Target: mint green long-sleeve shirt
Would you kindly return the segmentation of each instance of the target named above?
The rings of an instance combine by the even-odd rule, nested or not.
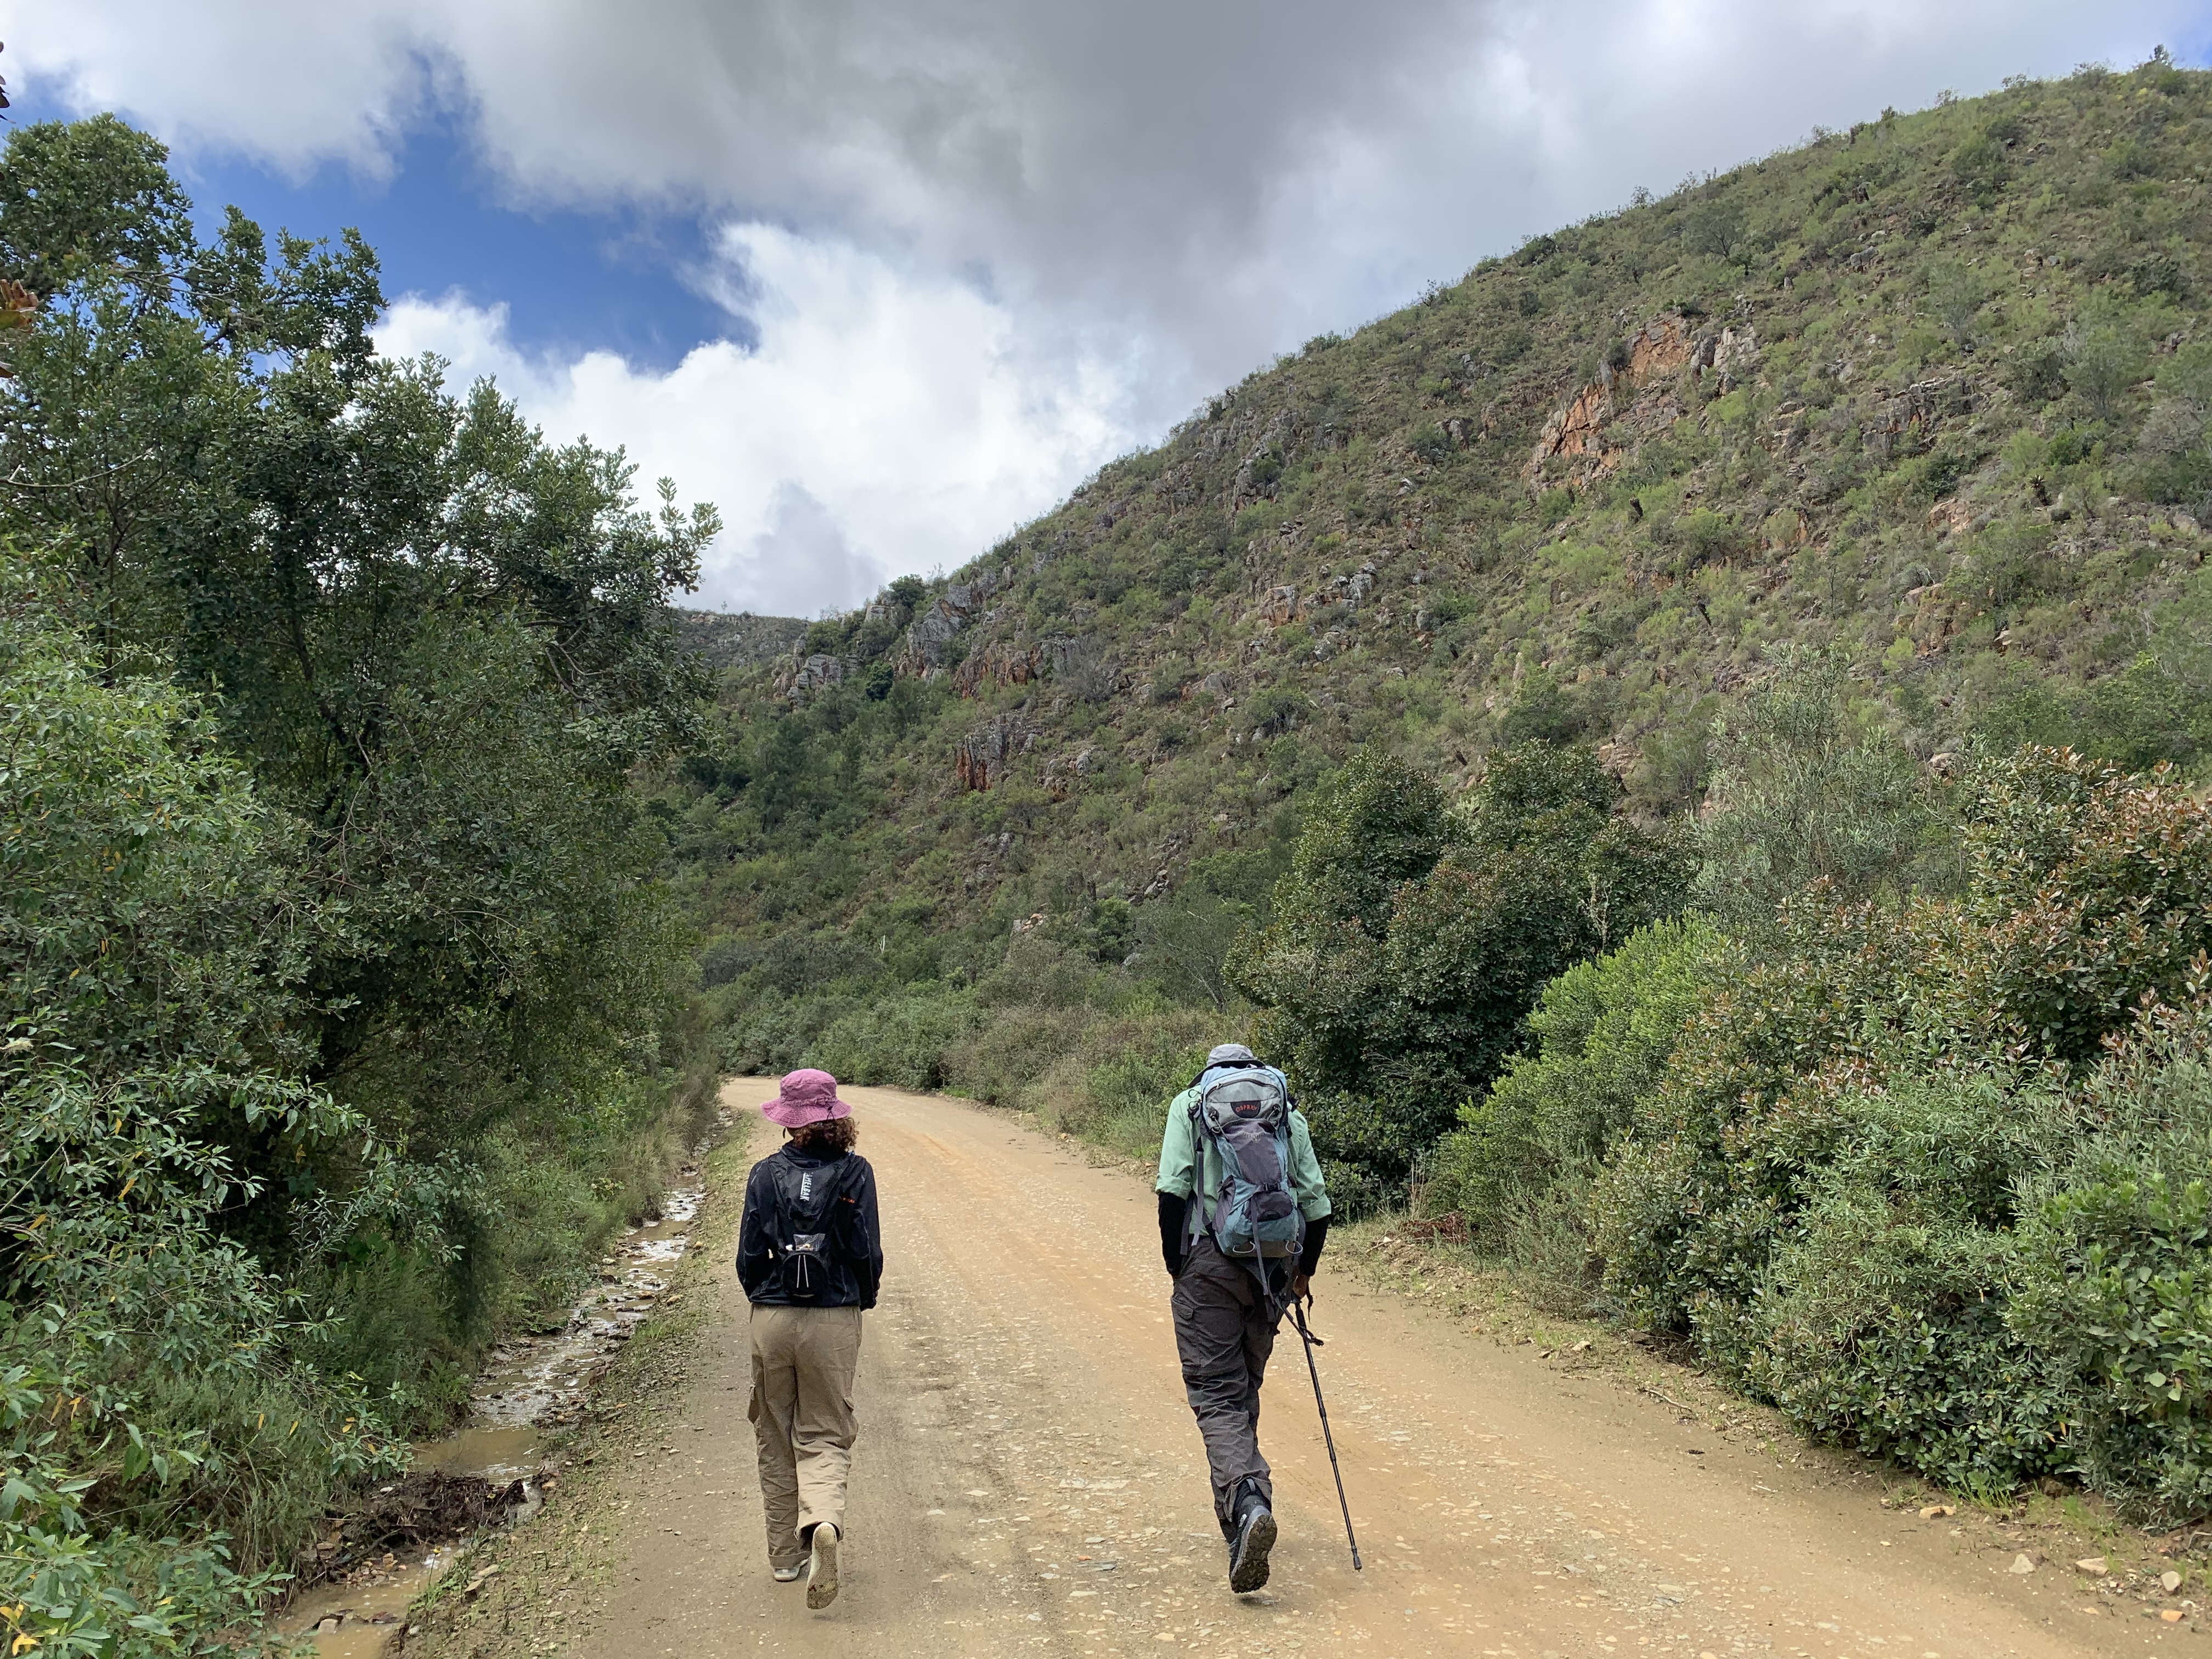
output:
[[[1218,1155],[1212,1145],[1196,1133],[1190,1110],[1198,1093],[1194,1087],[1178,1095],[1169,1107],[1155,1187],[1157,1192],[1188,1200],[1195,1186],[1209,1204],[1219,1196],[1221,1176]],[[1331,1205],[1304,1115],[1293,1107],[1290,1115],[1291,1186],[1302,1214],[1310,1221],[1331,1214]]]

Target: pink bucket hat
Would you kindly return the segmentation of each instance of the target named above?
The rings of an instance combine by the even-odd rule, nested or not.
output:
[[[798,1128],[817,1122],[849,1116],[853,1109],[836,1096],[836,1081],[830,1073],[804,1067],[791,1073],[781,1079],[779,1097],[763,1103],[761,1109],[771,1121],[787,1128]]]

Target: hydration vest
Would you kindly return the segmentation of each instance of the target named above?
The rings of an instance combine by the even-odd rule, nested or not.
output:
[[[830,1249],[831,1206],[836,1202],[841,1170],[839,1162],[808,1166],[799,1165],[789,1158],[779,1158],[775,1176],[779,1197],[780,1237],[770,1241],[779,1255],[783,1292],[794,1302],[812,1301],[831,1287]]]

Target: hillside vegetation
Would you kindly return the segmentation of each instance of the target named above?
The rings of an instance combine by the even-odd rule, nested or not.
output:
[[[793,1065],[1024,1103],[1133,1152],[1207,1040],[1249,1032],[1291,1066],[1342,1202],[1422,1208],[1547,1299],[1662,1331],[1818,1433],[1887,1452],[1974,1491],[2065,1474],[2167,1521],[2206,1512],[2208,1257],[2197,1151],[2212,1141],[2207,1004],[2212,822],[2191,785],[2212,742],[2212,579],[2204,575],[2212,419],[2212,77],[2153,61],[1881,118],[1533,241],[1350,336],[1310,341],[949,578],[897,581],[862,611],[813,623],[780,662],[722,674],[709,736],[655,795],[675,873],[709,933],[702,969],[726,1065]]]

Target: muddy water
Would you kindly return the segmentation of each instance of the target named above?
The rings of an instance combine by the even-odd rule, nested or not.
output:
[[[416,1467],[481,1476],[501,1483],[537,1476],[551,1434],[580,1419],[587,1391],[651,1311],[672,1301],[666,1275],[686,1252],[703,1191],[700,1170],[688,1164],[654,1217],[623,1234],[560,1328],[511,1340],[494,1351],[473,1391],[470,1414],[453,1433],[415,1446]],[[287,1631],[312,1638],[319,1659],[374,1659],[404,1620],[406,1608],[451,1563],[456,1552],[451,1544],[382,1558],[304,1595],[284,1617]],[[533,1479],[530,1500],[513,1517],[526,1520],[538,1507]]]
[[[323,1659],[375,1659],[404,1618],[406,1608],[452,1561],[452,1547],[432,1549],[412,1559],[391,1557],[349,1576],[347,1582],[326,1583],[305,1595],[288,1613],[286,1625],[293,1633],[313,1636],[315,1652]]]

